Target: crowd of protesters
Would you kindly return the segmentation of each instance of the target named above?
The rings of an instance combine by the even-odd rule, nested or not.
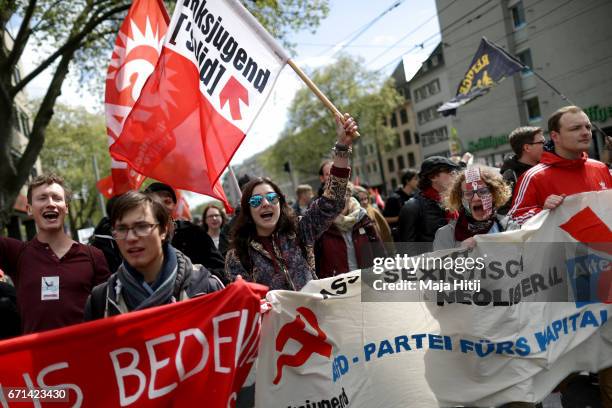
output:
[[[178,202],[172,186],[154,182],[143,192],[132,191],[108,201],[107,216],[98,223],[89,246],[75,242],[63,230],[71,196],[70,191],[58,175],[45,175],[34,178],[27,187],[28,214],[34,219],[38,233],[31,241],[25,243],[11,238],[0,238],[0,311],[3,317],[0,338],[33,333],[179,301],[219,290],[238,277],[276,289],[299,290],[310,281],[372,266],[373,258],[385,255],[390,243],[415,243],[408,250],[412,256],[435,250],[476,245],[474,235],[495,233],[518,228],[541,210],[555,210],[567,195],[612,188],[612,176],[607,165],[587,157],[592,138],[590,120],[579,107],[569,106],[557,110],[548,121],[549,141],[545,140],[543,128],[519,127],[508,136],[515,155],[505,161],[501,170],[472,164],[468,154],[463,162],[439,156],[427,157],[417,169],[403,170],[400,187],[387,198],[384,208],[377,208],[367,187],[349,184],[353,135],[357,132],[357,124],[349,114],[337,123],[337,140],[333,148],[333,159],[324,161],[319,170],[321,185],[314,200],[312,186],[299,185],[295,203],[291,206],[286,196],[271,179],[259,177],[247,177],[240,180],[243,198],[233,217],[229,220],[223,208],[210,204],[203,209],[201,226],[184,220],[172,220],[170,215]],[[612,408],[612,372],[608,369],[599,372],[602,404]]]

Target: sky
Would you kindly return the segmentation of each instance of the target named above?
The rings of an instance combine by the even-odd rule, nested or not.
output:
[[[435,47],[439,40],[439,26],[436,14],[435,0],[330,0],[330,11],[328,17],[322,21],[315,33],[304,31],[290,35],[289,40],[296,44],[294,61],[303,69],[307,71],[333,63],[335,52],[361,29],[394,4],[399,4],[371,25],[366,31],[341,51],[362,58],[366,67],[389,76],[403,57],[413,66],[413,72]],[[267,103],[232,160],[231,165],[238,164],[276,142],[285,125],[287,110],[295,93],[303,84],[290,67],[285,66]],[[79,85],[76,76],[70,76],[64,84],[59,102],[70,105],[80,104],[91,111],[101,111],[103,95],[91,95]],[[34,98],[42,96],[50,79],[50,73],[44,72],[26,88],[27,96]],[[32,70],[40,52],[29,52],[25,57],[23,67],[25,72]],[[187,198],[192,207],[206,201],[206,197],[191,193]]]

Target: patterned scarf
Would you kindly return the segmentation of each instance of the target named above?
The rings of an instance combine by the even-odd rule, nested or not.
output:
[[[487,220],[481,221],[477,221],[464,210],[466,209],[462,207],[459,212],[459,216],[455,226],[455,231],[454,233],[456,241],[461,242],[468,238],[478,234],[487,234],[495,221],[495,212]]]
[[[341,231],[344,232],[351,231],[360,218],[359,216],[362,209],[358,201],[353,197],[351,197],[348,202],[348,215],[343,215],[341,214],[336,217],[334,221],[335,226]]]

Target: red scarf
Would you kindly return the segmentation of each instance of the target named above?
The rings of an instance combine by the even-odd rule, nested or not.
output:
[[[453,220],[457,219],[458,215],[457,211],[444,209],[441,204],[442,200],[440,193],[431,186],[421,191],[421,195],[431,200],[436,202],[445,212],[447,222]]]

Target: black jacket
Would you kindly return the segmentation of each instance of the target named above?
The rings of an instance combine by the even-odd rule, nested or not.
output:
[[[110,273],[115,272],[123,260],[117,245],[112,235],[112,230],[109,217],[103,217],[95,228],[94,233],[90,241],[91,245],[101,250],[103,253],[109,267]]]
[[[19,312],[17,307],[15,287],[11,284],[0,279],[0,314],[2,323],[0,325],[0,340],[21,335],[21,321]]]
[[[401,210],[403,206],[414,194],[407,194],[403,189],[403,187],[400,187],[388,197],[384,207],[383,214],[384,217],[396,217],[400,215]],[[402,240],[399,233],[399,221],[394,223],[388,222],[389,226],[391,230],[394,241],[398,242]]]
[[[224,284],[228,283],[224,270],[225,266],[225,262],[224,258],[214,244],[213,240],[204,229],[188,221],[175,221],[175,228],[174,235],[171,242],[172,246],[187,256],[193,264],[200,264],[206,267],[212,273],[218,277]]]
[[[174,286],[173,297],[179,301],[214,292],[223,288],[223,284],[204,267],[201,265],[193,265],[185,255],[177,251],[177,275]],[[117,293],[117,282],[118,278],[117,273],[113,273],[107,281],[95,287],[87,301],[84,314],[84,320],[87,321],[108,317],[128,312],[126,304],[121,297],[121,293]]]
[[[519,161],[518,160],[516,155],[513,156],[505,160],[503,165],[500,171],[504,180],[510,187],[514,197],[514,191],[517,181],[523,173],[524,173],[532,167],[532,165],[525,164]],[[505,205],[498,209],[497,213],[502,215],[506,215],[510,209],[512,201],[512,197],[511,197]]]
[[[448,223],[445,210],[435,201],[428,198],[417,192],[414,196],[405,203],[400,212],[399,228],[400,230],[400,242],[425,243],[425,244],[409,246],[408,255],[417,255],[431,250],[436,231]]]

